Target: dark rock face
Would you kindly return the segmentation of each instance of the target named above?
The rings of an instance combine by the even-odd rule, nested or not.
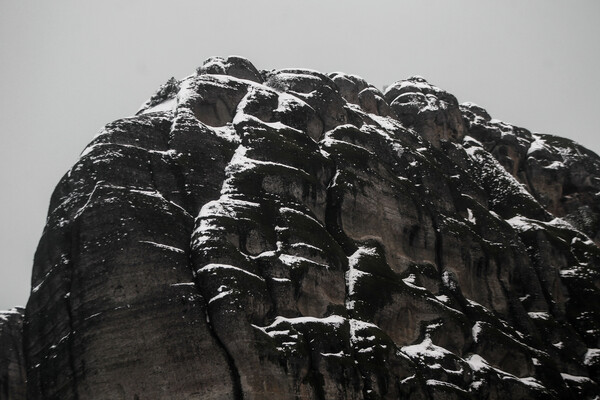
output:
[[[434,146],[439,147],[441,141],[446,140],[459,141],[465,136],[466,130],[458,103],[454,96],[430,84],[423,77],[415,76],[406,80],[398,82],[388,87],[385,93],[385,97],[398,118],[405,126],[414,128],[417,132]]]
[[[0,400],[5,400],[22,399],[26,398],[26,378],[25,359],[23,351],[22,330],[24,309],[20,308],[15,308],[8,311],[0,312]]]
[[[528,192],[552,215],[563,218],[599,244],[600,236],[600,161],[597,155],[585,148],[567,139],[545,134],[532,134],[527,130],[494,120],[481,108],[470,103],[460,105],[470,135],[481,143],[479,144],[493,155],[508,172],[527,188]]]
[[[94,139],[57,187],[50,204],[48,222],[35,257],[31,297],[26,308],[23,339],[28,399],[532,399],[593,398],[599,394],[600,334],[600,157],[565,139],[536,134],[492,119],[480,106],[458,103],[455,97],[417,77],[391,85],[384,94],[357,76],[297,69],[260,71],[241,57],[211,58],[190,77],[166,82],[135,116],[108,124]],[[8,382],[23,385],[13,374]]]

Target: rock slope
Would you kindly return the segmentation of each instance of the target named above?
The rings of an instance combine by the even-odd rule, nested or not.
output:
[[[26,369],[28,399],[533,399],[594,398],[600,394],[600,157],[570,140],[536,133],[492,119],[485,110],[471,103],[459,104],[454,96],[416,76],[396,83],[382,92],[357,76],[300,69],[259,71],[246,59],[214,57],[184,80],[169,79],[133,117],[109,123],[92,141],[52,195],[47,225],[35,256],[31,296],[26,308],[22,339],[12,331],[1,343],[23,341],[24,362],[15,367],[18,355],[8,355],[8,390],[0,394],[1,399],[22,399],[24,384],[18,368]]]

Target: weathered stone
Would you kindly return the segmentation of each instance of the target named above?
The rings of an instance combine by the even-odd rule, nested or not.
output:
[[[430,84],[421,77],[415,76],[406,80],[394,83],[385,90],[385,98],[400,121],[416,130],[435,146],[439,147],[441,141],[451,141],[460,142],[466,133],[465,125],[456,98],[452,95]]]
[[[272,71],[265,84],[279,91],[284,91],[293,94],[301,99],[311,106],[316,111],[323,123],[323,129],[326,131],[346,123],[348,119],[347,111],[344,109],[345,102],[340,95],[334,82],[329,78],[324,75],[308,70],[291,70],[285,69],[281,70]]]
[[[585,233],[597,243],[600,243],[600,212],[598,198],[600,187],[600,158],[594,153],[567,139],[545,134],[532,134],[525,129],[491,119],[485,110],[471,103],[462,103],[460,108],[470,136],[475,139],[498,160],[501,165],[521,183],[525,185],[530,193],[554,216],[565,218],[577,228]]]
[[[468,102],[459,107],[455,97],[417,77],[391,85],[384,94],[355,75],[296,69],[259,71],[246,59],[213,57],[183,81],[170,80],[132,117],[110,123],[96,136],[53,193],[47,224],[34,259],[31,295],[23,319],[20,312],[0,315],[0,399],[33,399],[378,399],[559,399],[597,397],[600,366],[600,269],[599,228],[600,158],[568,140],[530,132],[492,119],[485,110]]]
[[[24,309],[19,307],[8,311],[0,312],[0,400],[18,400],[26,398],[26,376],[25,359],[23,349],[23,323]]]
[[[373,87],[369,87],[359,92],[358,97],[359,103],[362,109],[369,113],[371,113],[386,117],[392,116],[393,112],[388,104],[385,100],[382,93],[377,89]]]
[[[201,67],[197,69],[197,74],[209,74],[226,75],[241,79],[250,80],[261,84],[263,81],[261,74],[250,61],[242,57],[236,56],[230,56],[226,58],[220,57],[212,57],[206,60]]]

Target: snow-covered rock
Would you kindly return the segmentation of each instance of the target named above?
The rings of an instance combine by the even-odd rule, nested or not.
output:
[[[160,399],[285,399],[590,398],[599,395],[600,279],[600,158],[568,140],[535,133],[493,119],[484,109],[471,103],[459,104],[454,96],[416,76],[393,84],[383,93],[356,75],[297,69],[261,71],[241,57],[212,57],[187,78],[168,80],[135,116],[110,123],[92,141],[58,185],[51,199],[48,221],[35,256],[31,294],[21,328],[3,334],[12,314],[0,314],[0,371],[14,371],[0,376],[0,398],[23,399],[25,374],[29,399],[147,398]],[[8,340],[20,343],[23,359],[2,353]]]

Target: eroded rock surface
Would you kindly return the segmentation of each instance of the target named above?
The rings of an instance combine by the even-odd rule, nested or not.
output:
[[[24,308],[15,308],[11,310],[0,312],[0,400],[7,400],[24,399],[26,395],[26,376],[25,359],[23,351],[23,340],[22,331]]]
[[[600,201],[600,157],[568,140],[530,132],[492,119],[482,108],[468,103],[459,106],[455,97],[418,77],[395,83],[383,93],[357,76],[300,69],[260,71],[242,57],[213,57],[184,80],[171,79],[132,117],[110,123],[97,135],[57,187],[51,201],[48,222],[35,257],[31,297],[26,309],[23,339],[28,399],[532,399],[595,398],[599,393],[600,338]]]

